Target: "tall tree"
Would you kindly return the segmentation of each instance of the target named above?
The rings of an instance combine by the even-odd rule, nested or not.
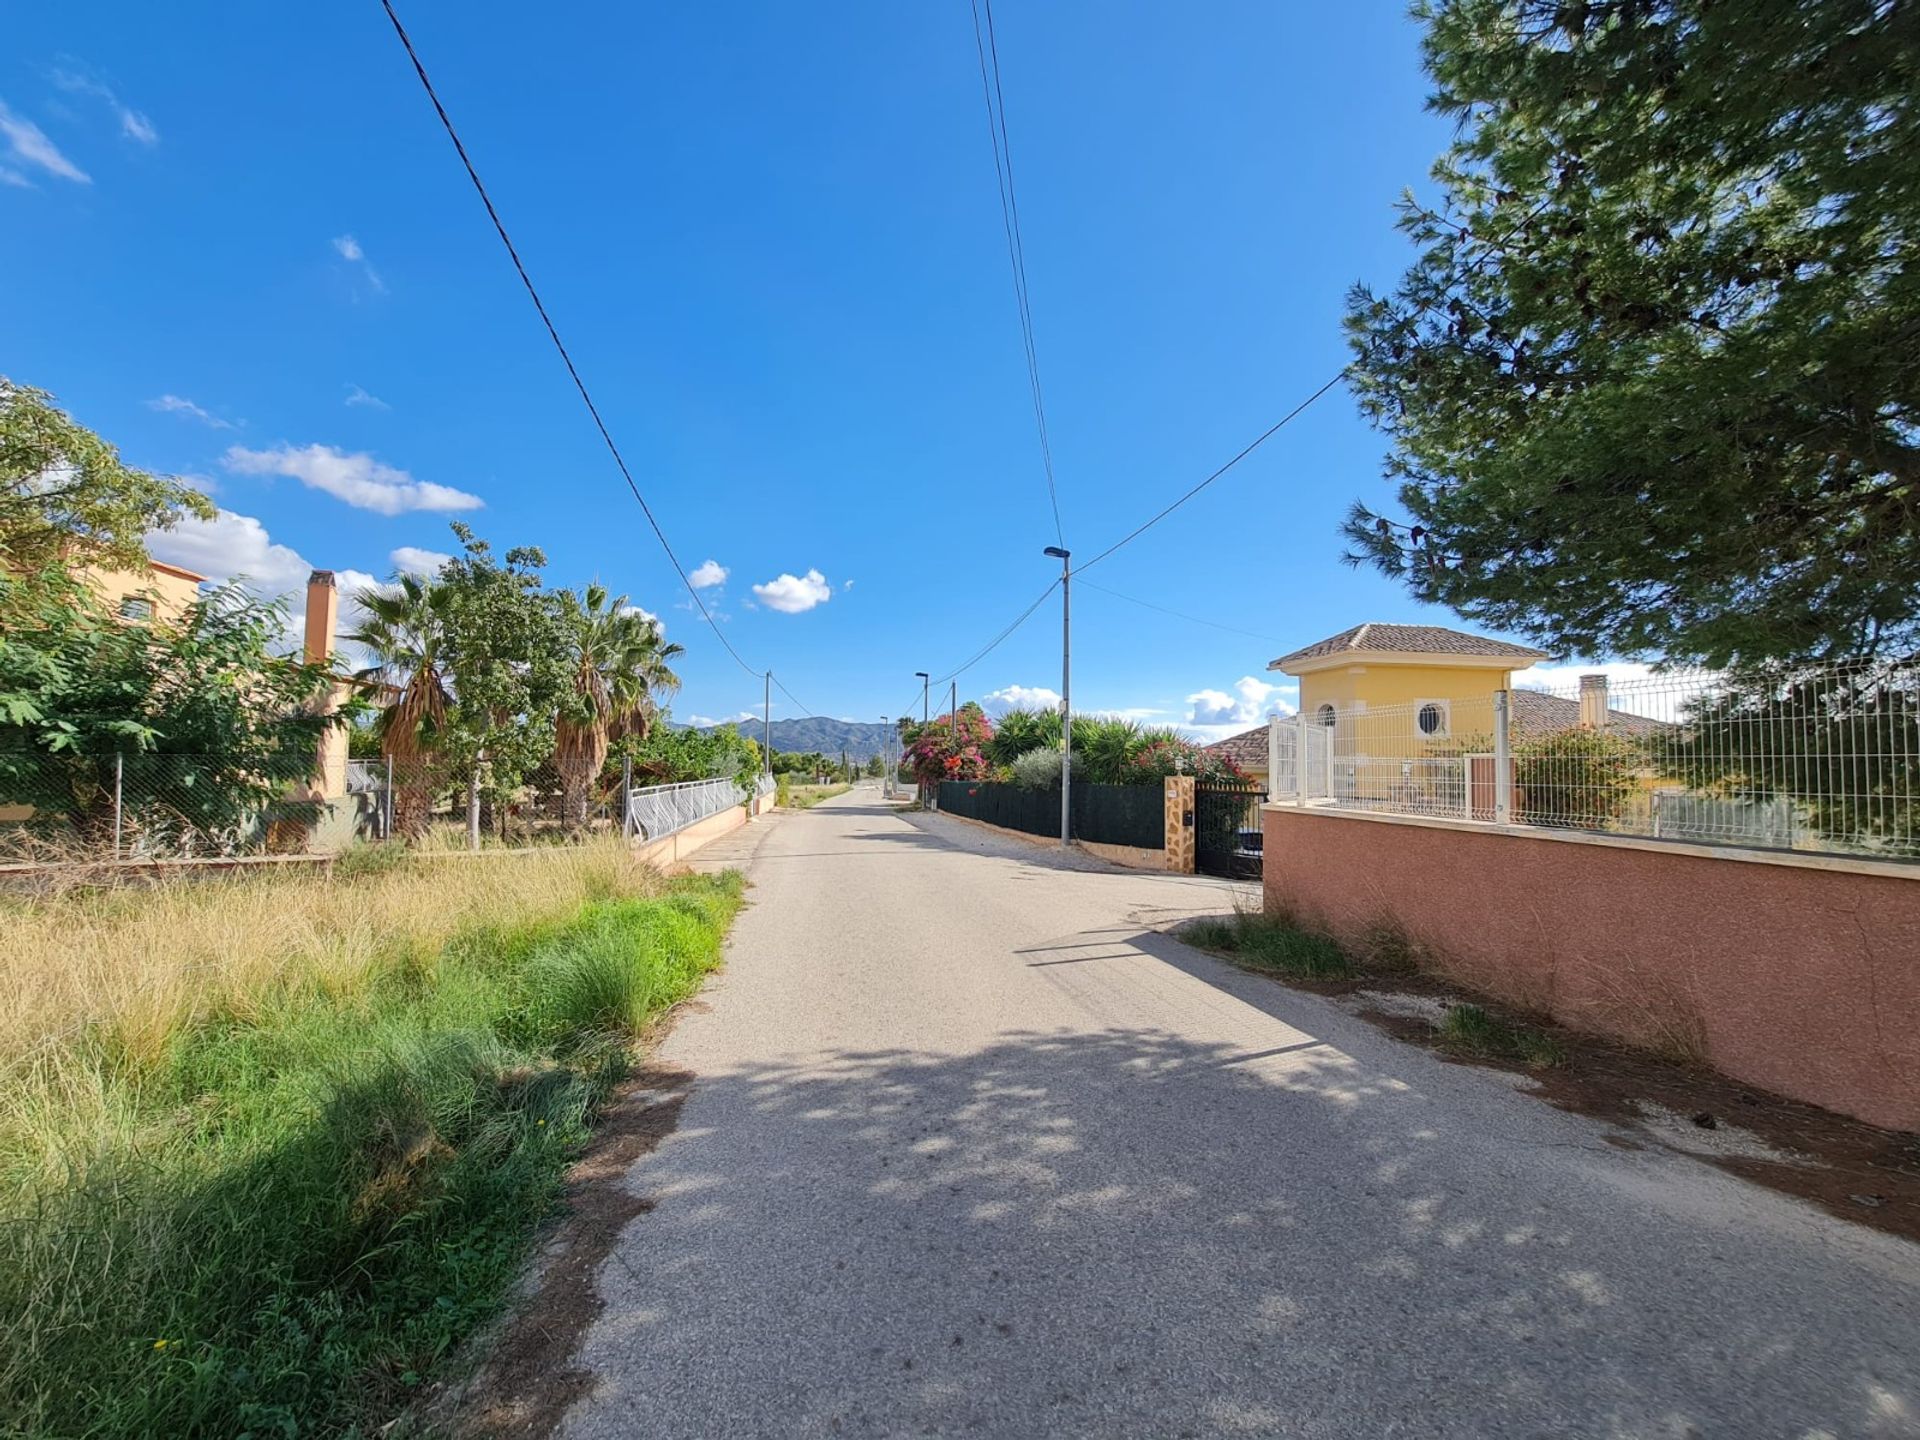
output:
[[[116,448],[57,408],[49,394],[0,377],[0,560],[20,571],[33,570],[69,555],[96,562],[129,567],[145,563],[144,535],[169,528],[188,515],[211,520],[216,510],[207,496],[175,480],[150,474],[124,464]]]
[[[453,703],[446,672],[447,616],[452,593],[435,581],[401,573],[388,588],[363,591],[356,599],[364,618],[348,639],[368,652],[374,662],[355,678],[387,688],[393,698],[379,711],[375,724],[382,755],[393,764],[393,828],[402,838],[416,838],[427,828],[439,765],[433,750]]]
[[[565,590],[555,596],[562,628],[570,647],[573,684],[561,704],[556,727],[554,759],[561,778],[563,815],[567,824],[578,829],[586,824],[593,786],[602,773],[616,729],[644,742],[658,714],[658,696],[678,689],[679,680],[669,664],[684,648],[664,641],[657,621],[629,607],[625,595],[610,601],[607,589],[597,584],[588,586],[582,597]]]
[[[1434,0],[1419,6],[1436,110],[1457,122],[1457,140],[1435,168],[1439,202],[1402,201],[1400,223],[1421,253],[1392,294],[1351,294],[1352,379],[1363,410],[1388,434],[1404,520],[1357,507],[1347,526],[1354,557],[1403,578],[1415,595],[1569,652],[1663,655],[1719,663],[1868,653],[1920,641],[1920,6],[1902,0]]]

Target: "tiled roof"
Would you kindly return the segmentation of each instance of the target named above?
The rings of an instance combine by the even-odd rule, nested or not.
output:
[[[1576,700],[1528,689],[1517,688],[1510,692],[1510,726],[1513,739],[1532,739],[1577,728],[1580,721],[1580,706]],[[1669,723],[1611,708],[1607,711],[1609,732],[1622,737],[1641,738],[1674,728]]]
[[[1482,656],[1528,661],[1548,658],[1545,651],[1439,626],[1390,624],[1370,622],[1351,628],[1272,661],[1269,669],[1282,669],[1295,662],[1342,654],[1391,653]]]
[[[1221,756],[1232,761],[1244,770],[1267,771],[1269,757],[1268,740],[1269,729],[1265,723],[1257,727],[1202,747],[1205,752]]]

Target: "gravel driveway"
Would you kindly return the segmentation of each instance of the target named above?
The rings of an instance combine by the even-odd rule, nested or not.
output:
[[[776,816],[722,842],[754,884],[721,973],[665,1043],[663,1059],[697,1076],[676,1130],[625,1182],[652,1208],[628,1223],[598,1280],[607,1305],[575,1357],[591,1377],[559,1431],[569,1437],[949,1436],[1887,1437],[1920,1435],[1920,1248],[1845,1223],[1660,1148],[1617,1149],[1604,1125],[1516,1094],[1514,1076],[1441,1062],[1325,1001],[1219,965],[1162,933],[1180,915],[1225,911],[1232,897],[1215,881],[1052,866],[1046,855],[942,820],[916,826],[864,789],[805,813]]]

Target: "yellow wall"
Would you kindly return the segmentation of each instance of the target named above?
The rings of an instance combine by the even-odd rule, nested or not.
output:
[[[1358,660],[1333,668],[1302,675],[1300,710],[1311,719],[1317,717],[1322,704],[1333,704],[1338,720],[1356,719],[1364,713],[1388,710],[1390,716],[1376,716],[1373,723],[1360,722],[1368,731],[1384,730],[1406,712],[1408,738],[1415,736],[1411,709],[1425,700],[1450,701],[1453,734],[1490,729],[1492,692],[1511,687],[1511,671],[1504,668],[1474,668],[1425,664]]]
[[[197,598],[199,581],[187,574],[155,565],[144,571],[105,570],[86,566],[75,573],[97,592],[112,610],[118,611],[122,602],[131,597],[145,597],[153,602],[153,619],[163,622],[176,621]]]

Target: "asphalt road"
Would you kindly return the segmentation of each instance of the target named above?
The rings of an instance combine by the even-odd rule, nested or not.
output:
[[[1675,1153],[1611,1146],[1604,1126],[1519,1094],[1512,1076],[1441,1062],[1324,1000],[1221,966],[1161,933],[1178,914],[1224,911],[1231,898],[1208,880],[1057,868],[950,820],[921,829],[865,791],[742,831],[720,858],[744,859],[754,887],[704,1009],[681,1020],[663,1054],[698,1075],[677,1131],[627,1177],[655,1206],[628,1225],[598,1281],[608,1304],[576,1356],[594,1380],[560,1427],[566,1437],[946,1436],[1890,1437],[1920,1434],[1920,1248],[1842,1222]]]

